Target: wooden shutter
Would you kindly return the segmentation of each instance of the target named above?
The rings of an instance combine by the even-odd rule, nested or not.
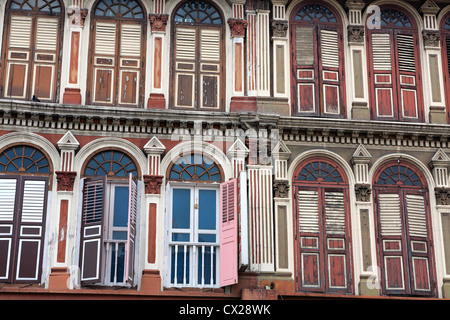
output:
[[[127,282],[133,285],[134,279],[135,254],[136,236],[137,205],[138,197],[138,192],[137,183],[134,178],[132,174],[130,174],[129,179],[129,192],[128,225],[127,247],[126,250],[126,259],[125,263],[126,267],[125,277]]]
[[[5,97],[18,98],[23,99],[27,98],[28,72],[29,74],[30,62],[33,59],[31,49],[32,23],[32,17],[28,16],[12,15],[10,21],[10,27],[8,48],[7,55],[7,67],[5,81]]]
[[[238,282],[238,246],[237,201],[237,179],[233,179],[220,184],[220,211],[221,215],[220,224],[220,285],[222,287],[234,284]]]
[[[200,29],[200,82],[201,86],[199,90],[200,98],[199,100],[200,108],[212,108],[216,109],[219,108],[220,94],[220,72],[221,52],[220,48],[221,38],[221,34],[220,30],[214,29]]]
[[[81,249],[80,257],[81,283],[94,283],[101,281],[101,275],[103,240],[103,229],[105,209],[106,180],[106,176],[102,177],[86,178],[84,185],[81,228]]]
[[[139,24],[127,24],[123,23],[121,26],[120,47],[120,63],[119,72],[120,76],[119,83],[120,92],[119,99],[119,104],[133,105],[137,105],[139,101],[140,74],[141,58],[141,50],[142,26]]]
[[[295,71],[295,77],[297,85],[297,112],[300,114],[316,114],[318,111],[316,107],[317,95],[318,90],[316,83],[318,69],[315,65],[315,52],[314,29],[313,27],[295,27],[295,60],[297,65]]]
[[[36,38],[36,43],[34,55],[33,74],[33,87],[32,94],[41,100],[54,100],[56,69],[56,65],[58,57],[57,53],[59,33],[59,19],[55,18],[51,18],[37,17]]]
[[[0,179],[0,282],[10,281],[11,267],[13,257],[12,250],[15,247],[13,243],[14,227],[14,218],[16,211],[16,200],[18,181],[16,178],[2,177]]]
[[[95,22],[95,28],[94,63],[93,91],[92,96],[94,103],[101,103],[112,104],[114,103],[113,92],[113,87],[115,76],[115,69],[116,33],[116,23],[106,22]]]
[[[321,74],[318,75],[322,83],[321,83],[323,95],[323,108],[322,113],[329,115],[336,116],[340,115],[342,106],[341,104],[342,94],[340,88],[341,77],[340,66],[339,35],[337,31],[335,30],[320,29],[320,49],[321,57],[320,61],[321,65]]]
[[[175,49],[175,77],[174,81],[175,91],[175,107],[189,107],[194,108],[195,104],[195,92],[196,62],[196,47],[197,43],[196,30],[195,28],[177,27],[175,33],[175,39],[174,43]]]

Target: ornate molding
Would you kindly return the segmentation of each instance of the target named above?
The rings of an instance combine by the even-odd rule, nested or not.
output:
[[[439,31],[437,31],[423,30],[423,38],[425,47],[434,47],[439,48],[440,46],[440,36]]]
[[[275,180],[273,184],[274,196],[274,198],[288,198],[289,196],[289,191],[290,189],[289,182],[284,180]]]
[[[285,38],[287,35],[288,25],[288,21],[284,20],[273,20],[271,24],[272,25],[273,37],[280,37]]]
[[[371,200],[371,186],[367,184],[356,184],[355,187],[356,200],[362,202],[370,202]]]
[[[168,14],[149,14],[149,17],[151,29],[152,32],[165,32],[168,19]]]
[[[85,23],[85,20],[88,13],[88,9],[83,9],[76,7],[70,7],[68,8],[67,9],[67,13],[69,21],[69,26],[77,26],[84,27]]]
[[[145,194],[160,194],[160,188],[162,184],[162,181],[164,177],[159,175],[144,175]]]
[[[448,188],[435,188],[435,193],[436,201],[437,205],[449,205],[450,203],[450,189]]]
[[[67,171],[58,171],[56,172],[57,186],[57,191],[73,191],[74,182],[77,175],[77,172]]]
[[[242,19],[237,19],[231,18],[227,21],[230,28],[231,36],[234,37],[244,37],[245,35],[245,33],[248,23],[246,20]]]
[[[363,44],[364,42],[364,37],[365,33],[364,26],[354,26],[350,25],[349,27],[348,25],[348,39],[349,43],[359,43]]]

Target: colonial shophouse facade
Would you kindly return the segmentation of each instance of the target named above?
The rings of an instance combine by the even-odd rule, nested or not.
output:
[[[411,1],[315,0],[0,0],[1,55],[0,86],[0,294],[7,297],[91,297],[154,298],[158,297],[237,298],[292,298],[342,296],[415,297],[450,298],[450,127],[450,6],[446,0]]]

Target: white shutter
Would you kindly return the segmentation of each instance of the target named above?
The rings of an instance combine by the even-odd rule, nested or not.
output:
[[[372,48],[373,70],[392,70],[391,53],[391,47],[390,34],[381,34],[375,33],[371,35],[372,37]]]
[[[114,55],[115,53],[116,27],[116,23],[112,23],[96,22],[95,41],[95,55]]]
[[[126,24],[122,24],[121,41],[120,56],[140,56],[141,52],[140,53],[141,47],[141,25],[137,25],[133,24],[132,25]]]
[[[178,27],[176,30],[176,59],[180,59],[195,60],[196,35],[196,30],[193,28],[182,28]]]
[[[0,179],[0,221],[11,221],[13,220],[15,205],[16,190],[17,180],[15,179]]]
[[[216,30],[202,29],[201,31],[200,52],[201,60],[207,60],[220,61],[220,31]]]
[[[10,34],[9,45],[10,48],[16,48],[29,49],[30,47],[31,28],[32,22],[32,18],[28,16],[20,16],[13,15],[11,18]]]
[[[379,210],[381,229],[381,234],[384,236],[402,236],[402,227],[400,205],[400,198],[398,194],[378,194],[379,202]]]
[[[416,68],[415,64],[414,41],[413,35],[399,34],[397,36],[397,48],[398,52],[399,70],[409,72],[415,72]]]
[[[42,223],[43,219],[43,215],[45,194],[46,181],[26,180],[24,184],[23,204],[22,211],[22,222]]]
[[[323,67],[339,68],[339,54],[338,39],[338,35],[337,31],[329,30],[321,30],[320,35],[321,58]]]
[[[325,210],[326,226],[326,230],[327,234],[336,234],[345,235],[345,211],[344,196],[343,192],[333,192],[325,191]]]
[[[37,21],[36,45],[36,50],[45,50],[54,51],[57,49],[58,29],[58,20],[54,18],[38,18]]]
[[[298,193],[298,208],[299,218],[298,216],[299,224],[299,231],[304,232],[319,233],[320,229],[319,224],[319,198],[317,190],[300,190]]]
[[[296,51],[296,59],[297,65],[314,65],[314,32],[313,28],[298,27],[295,29],[296,35],[295,41]]]
[[[426,215],[424,199],[423,195],[418,195],[406,194],[406,203],[408,215],[408,223],[409,235],[412,236],[422,237],[426,238],[427,236]]]

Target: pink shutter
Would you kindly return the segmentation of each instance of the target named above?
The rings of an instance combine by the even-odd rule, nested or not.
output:
[[[127,282],[133,285],[134,275],[134,265],[136,226],[137,204],[137,183],[134,178],[132,174],[130,174],[129,181],[129,197],[128,220],[128,233],[126,253],[126,273],[125,277]]]
[[[106,176],[101,177],[87,178],[84,186],[81,231],[81,252],[80,257],[81,283],[95,283],[101,281],[101,273],[103,241],[103,226],[105,207],[105,198]]]
[[[220,222],[220,287],[231,285],[238,282],[238,248],[237,201],[237,179],[233,179],[220,185],[220,211],[221,215]]]

